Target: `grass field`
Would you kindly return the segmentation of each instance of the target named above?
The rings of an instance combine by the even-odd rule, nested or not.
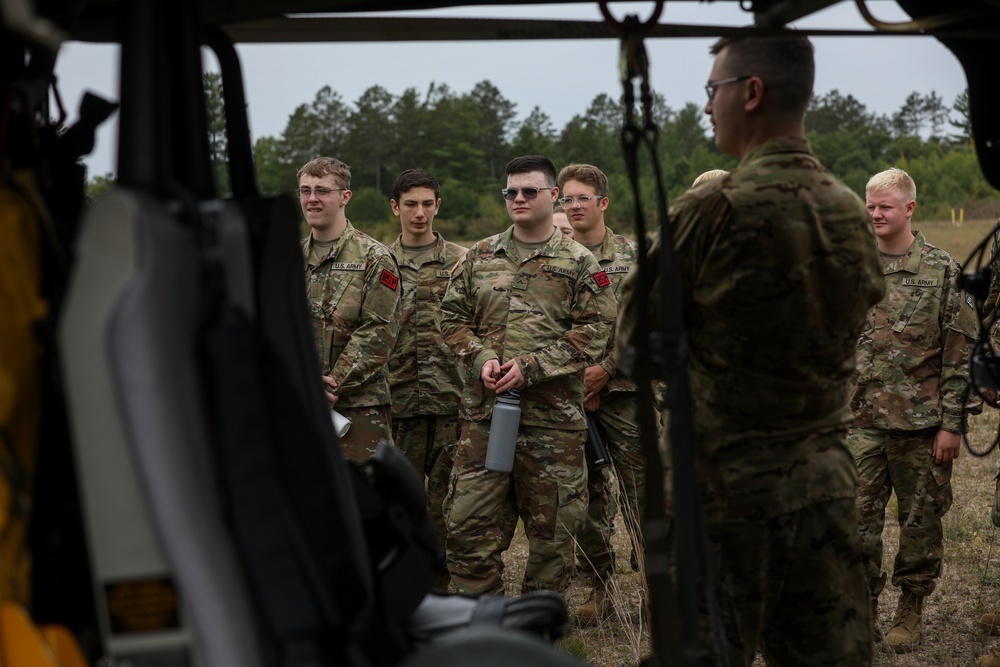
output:
[[[876,646],[875,666],[966,666],[975,664],[978,657],[1000,647],[1000,637],[990,637],[976,629],[976,621],[983,612],[1000,611],[1000,539],[989,518],[997,469],[997,456],[995,451],[984,457],[973,456],[965,449],[953,469],[954,504],[944,521],[946,545],[944,570],[936,589],[924,604],[924,645],[914,653],[898,656],[883,646]],[[614,581],[617,617],[595,627],[576,627],[559,645],[595,667],[635,665],[649,652],[649,635],[640,615],[641,589],[639,576],[628,568],[629,545],[626,531],[621,524],[614,538],[619,565]],[[931,243],[951,252],[961,263],[995,224],[991,219],[955,226],[949,221],[914,224]],[[987,407],[983,415],[972,417],[969,444],[976,450],[986,450],[997,436],[1000,413]],[[521,533],[505,559],[507,590],[514,594],[518,589],[527,549]],[[890,572],[898,538],[894,497],[889,504],[885,537],[886,567]],[[882,628],[887,630],[895,608],[898,591],[888,585],[880,600],[879,620]],[[577,581],[566,595],[570,610],[585,601],[585,588]]]

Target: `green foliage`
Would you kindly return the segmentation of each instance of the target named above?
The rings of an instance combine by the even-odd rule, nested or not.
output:
[[[398,234],[398,224],[388,205],[393,179],[404,169],[420,167],[432,172],[442,184],[443,209],[435,224],[451,239],[472,241],[501,231],[510,224],[499,191],[504,185],[503,166],[511,157],[532,153],[549,155],[558,167],[574,162],[596,164],[608,175],[611,203],[606,216],[612,228],[631,234],[636,207],[621,148],[622,104],[618,98],[602,92],[560,129],[543,109],[534,106],[522,120],[517,117],[517,106],[486,79],[464,94],[434,82],[423,92],[411,87],[397,95],[375,84],[350,105],[328,85],[319,89],[311,102],[298,105],[280,135],[259,137],[253,149],[262,193],[291,192],[296,186],[295,171],[309,160],[320,155],[335,156],[352,166],[353,197],[348,211],[353,222],[390,240]],[[938,95],[913,92],[892,116],[876,115],[855,97],[833,90],[812,99],[806,117],[807,137],[823,164],[861,196],[869,176],[893,165],[908,170],[918,184],[917,220],[950,218],[952,208],[989,216],[998,208],[1000,197],[982,176],[971,140],[968,91],[957,97],[949,110]],[[697,176],[708,169],[733,169],[738,161],[717,151],[701,105],[689,102],[676,109],[654,91],[653,116],[658,128],[658,148],[665,190],[670,201],[680,196]],[[227,153],[221,80],[217,74],[204,75],[210,150],[220,192],[228,191]],[[655,219],[656,190],[648,155],[640,155],[640,205],[647,220]],[[88,182],[88,194],[100,193],[114,182],[111,174]]]
[[[348,217],[358,228],[365,228],[369,225],[394,220],[388,198],[372,187],[352,188],[352,196],[347,206]]]
[[[85,193],[87,197],[91,198],[107,192],[116,186],[116,180],[114,174],[109,172],[103,175],[99,175],[87,181]]]

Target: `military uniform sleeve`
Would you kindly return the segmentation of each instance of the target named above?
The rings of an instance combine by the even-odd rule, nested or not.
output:
[[[954,433],[962,433],[965,429],[962,423],[963,398],[970,380],[969,373],[970,361],[974,342],[978,335],[978,320],[971,297],[955,283],[960,270],[957,264],[952,261],[946,272],[946,283],[943,297],[945,301],[942,317],[942,368],[939,388],[942,408],[942,429]],[[970,400],[969,411],[977,414],[982,408],[981,400]]]
[[[483,365],[489,359],[498,359],[497,354],[485,346],[475,334],[474,312],[476,298],[472,281],[472,260],[471,251],[455,267],[441,305],[441,328],[445,342],[451,350],[465,365],[470,379],[479,374]]]
[[[614,360],[616,367],[621,365],[627,350],[634,345],[634,337],[640,315],[638,311],[639,306],[637,297],[639,274],[639,265],[638,261],[633,265],[622,286],[618,315],[615,328],[614,341]],[[650,320],[651,324],[658,321],[658,315],[655,311],[658,306],[658,279],[659,237],[654,237],[647,250],[647,254],[650,270],[657,277],[653,289],[649,291],[649,308],[654,311],[654,317]]]
[[[368,381],[386,365],[396,340],[401,309],[399,270],[393,257],[388,254],[380,254],[368,263],[365,272],[365,280],[358,327],[351,334],[331,373],[337,384],[337,395],[345,394],[357,389]]]
[[[616,313],[617,303],[610,285],[593,256],[582,268],[584,274],[578,280],[571,310],[573,325],[565,334],[546,347],[519,358],[519,364],[527,386],[531,387],[542,381],[570,374],[578,371],[600,359],[607,344]],[[600,285],[595,274],[600,274],[604,281]]]

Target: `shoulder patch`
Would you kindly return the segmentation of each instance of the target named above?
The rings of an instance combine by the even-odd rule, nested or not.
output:
[[[399,278],[384,268],[380,277],[379,282],[391,289],[395,291],[398,288]]]
[[[339,262],[333,264],[333,269],[336,270],[359,271],[364,270],[365,266],[363,263],[355,262]]]
[[[904,278],[903,283],[904,286],[933,287],[940,285],[938,279],[919,278]]]
[[[551,273],[555,273],[573,278],[576,276],[576,272],[568,268],[555,265],[543,265],[542,269],[545,272]]]
[[[599,288],[604,288],[610,285],[610,280],[607,276],[605,271],[601,270],[593,274],[594,279]]]

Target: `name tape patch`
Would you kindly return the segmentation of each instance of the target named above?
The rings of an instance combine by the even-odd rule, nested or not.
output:
[[[334,270],[342,270],[359,271],[364,270],[364,263],[351,262],[347,263],[343,262],[340,262],[333,265]]]
[[[615,266],[610,266],[604,269],[605,273],[609,274],[628,273],[630,269],[630,267],[626,265],[617,265]]]
[[[543,271],[551,273],[555,273],[566,276],[571,277],[575,277],[575,272],[568,268],[555,265],[543,265]]]
[[[380,277],[380,282],[391,289],[396,290],[399,282],[399,278],[390,272],[386,269],[383,270]]]
[[[915,278],[905,278],[903,282],[904,286],[911,286],[930,287],[937,286],[939,282],[937,279]]]

